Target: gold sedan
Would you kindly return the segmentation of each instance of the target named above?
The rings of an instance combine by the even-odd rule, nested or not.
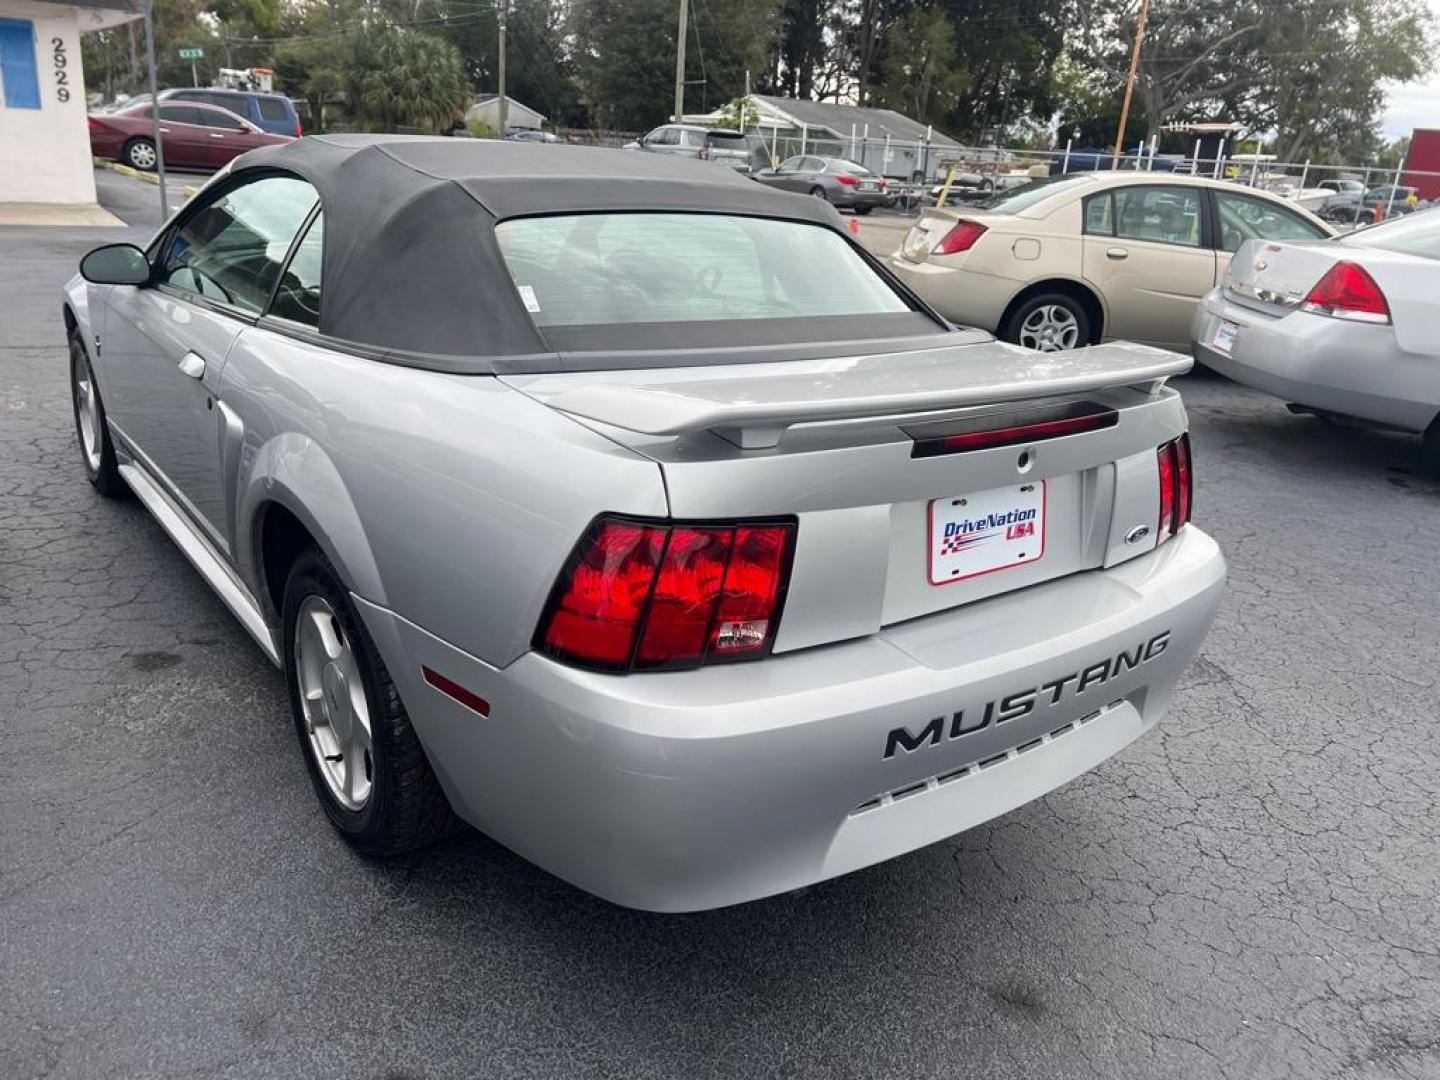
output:
[[[989,329],[1007,341],[1050,352],[1119,338],[1187,352],[1190,326],[1197,303],[1224,275],[1231,256],[1244,240],[1316,240],[1334,236],[1334,230],[1313,214],[1283,198],[1237,184],[1189,176],[1147,172],[1085,172],[1046,178],[997,194],[977,204],[927,209],[887,262],[891,270],[950,321]]]

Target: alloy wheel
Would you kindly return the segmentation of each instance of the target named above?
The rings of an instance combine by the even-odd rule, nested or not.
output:
[[[100,412],[93,374],[87,358],[80,354],[76,359],[73,389],[75,406],[82,447],[87,466],[93,476],[100,471],[103,445]]]
[[[1019,343],[1023,346],[1041,351],[1055,351],[1074,348],[1079,344],[1079,323],[1074,313],[1067,308],[1057,304],[1045,304],[1031,311],[1021,323],[1018,334]]]
[[[145,170],[155,167],[157,156],[155,147],[147,142],[139,142],[132,145],[127,153],[131,163],[134,167]]]
[[[333,798],[346,809],[356,812],[365,806],[372,794],[374,773],[372,726],[364,686],[354,651],[331,605],[320,595],[311,594],[302,601],[297,613],[294,640],[294,659],[306,735],[320,772]]]

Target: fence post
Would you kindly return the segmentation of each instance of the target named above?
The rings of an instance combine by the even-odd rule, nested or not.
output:
[[[1213,176],[1214,179],[1219,179],[1222,175],[1225,157],[1223,149],[1218,149],[1215,161],[1215,166]]]
[[[1154,165],[1154,161],[1158,148],[1158,135],[1151,136],[1149,148],[1149,158],[1147,171],[1153,171]]]
[[[1403,159],[1401,163],[1395,166],[1395,180],[1390,187],[1390,197],[1385,204],[1385,216],[1390,217],[1390,213],[1395,205],[1395,193],[1400,187],[1400,179],[1405,170],[1405,164]]]
[[[1364,190],[1358,198],[1354,216],[1352,220],[1352,225],[1358,226],[1362,210],[1364,209],[1364,194],[1370,189],[1370,181],[1371,167],[1367,166],[1365,170],[1364,178],[1362,182]]]
[[[1192,157],[1192,162],[1191,175],[1199,175],[1201,149],[1203,140],[1200,138],[1196,138],[1195,145]]]
[[[1303,166],[1301,177],[1299,183],[1299,190],[1296,197],[1303,193],[1311,163],[1311,159],[1306,159]]]
[[[808,128],[807,124],[802,121],[801,130],[801,139],[800,154],[804,155],[806,151]]]
[[[1062,169],[1059,171],[1063,174],[1068,173],[1068,164],[1074,139],[1068,139],[1064,150],[1064,154],[1062,162]]]

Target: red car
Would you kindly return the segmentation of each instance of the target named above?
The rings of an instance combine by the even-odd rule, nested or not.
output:
[[[160,127],[165,165],[190,169],[218,169],[240,154],[257,147],[293,141],[292,137],[268,133],[228,110],[196,103],[169,103],[162,101],[160,107]],[[155,170],[157,158],[150,104],[145,102],[118,113],[91,113],[88,118],[92,153],[96,157],[110,158],[144,171]]]

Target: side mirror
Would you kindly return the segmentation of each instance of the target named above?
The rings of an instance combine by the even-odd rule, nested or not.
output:
[[[92,250],[82,258],[79,268],[81,274],[88,282],[99,285],[142,285],[148,283],[151,277],[151,268],[144,253],[135,245],[127,243],[116,243],[102,246]]]

